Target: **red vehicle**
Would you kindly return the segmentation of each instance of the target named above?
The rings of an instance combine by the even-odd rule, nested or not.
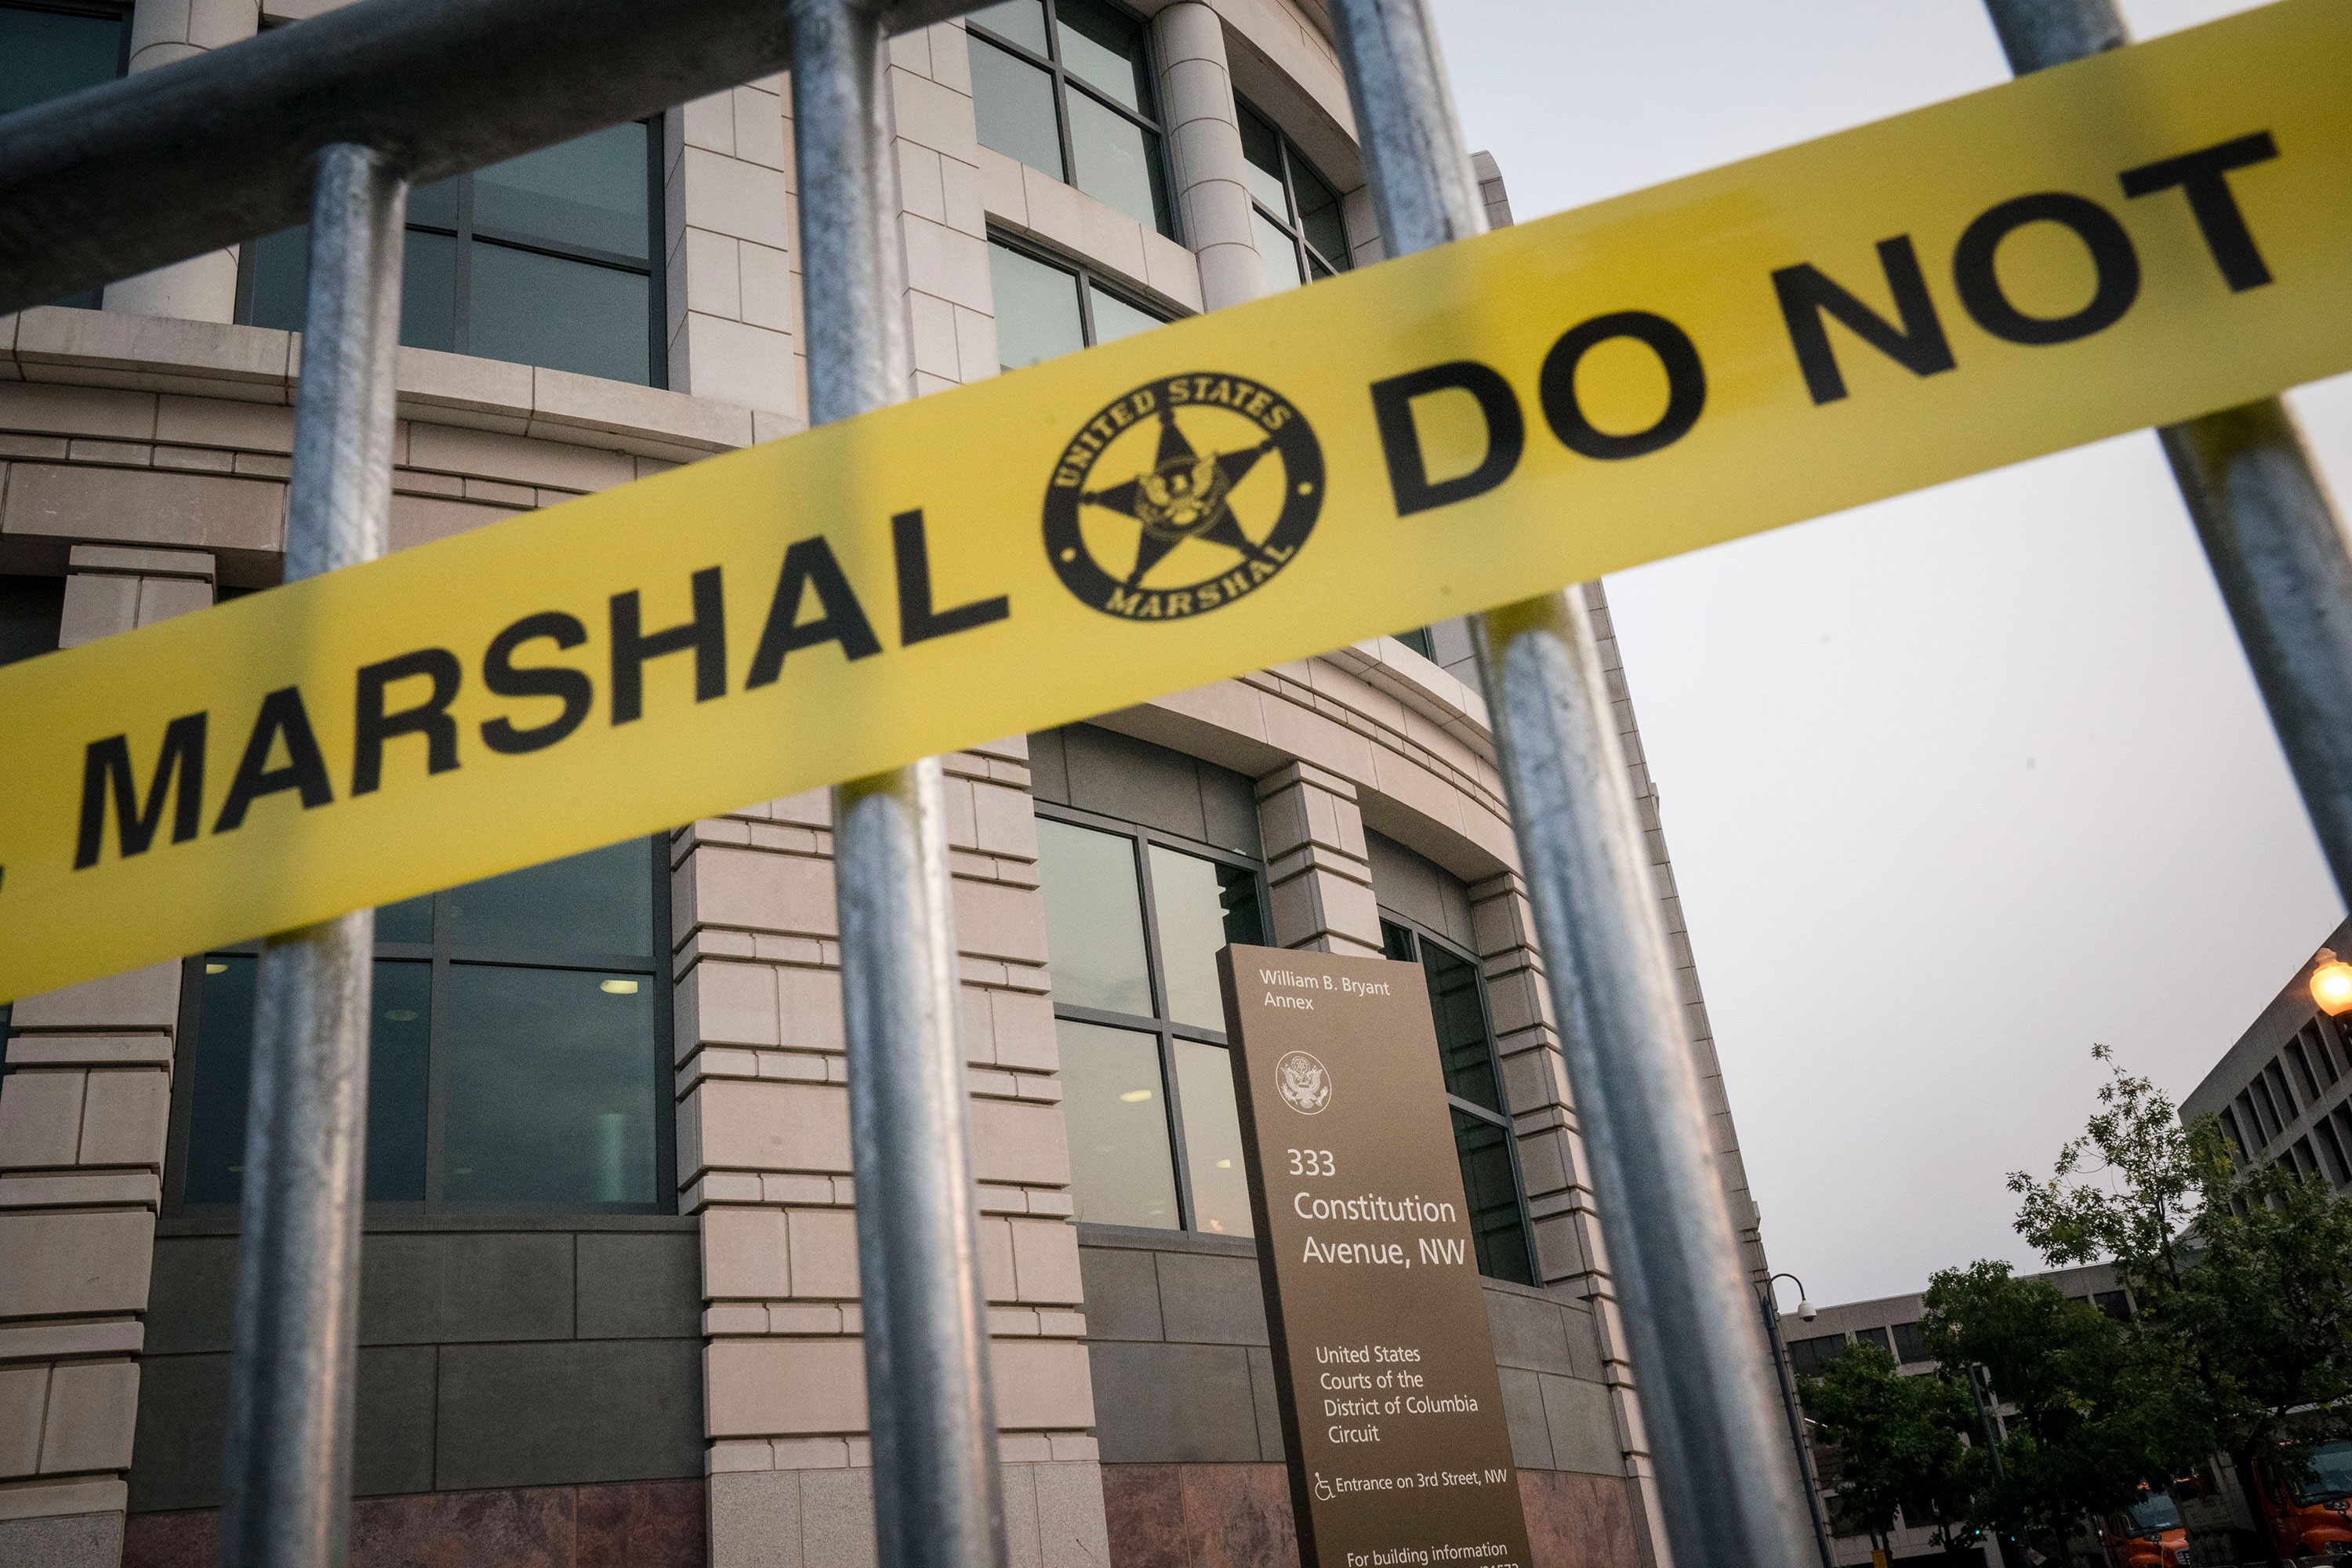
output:
[[[2165,1491],[2152,1491],[2129,1510],[2107,1515],[2101,1532],[2108,1568],[2187,1568],[2191,1559],[2181,1515],[2172,1498]]]
[[[2310,1479],[2290,1483],[2279,1468],[2265,1462],[2257,1479],[2264,1495],[2259,1499],[2260,1511],[2272,1532],[2281,1558],[2292,1563],[2299,1559],[2341,1559],[2352,1556],[2352,1442],[2336,1441],[2319,1446],[2312,1454]]]

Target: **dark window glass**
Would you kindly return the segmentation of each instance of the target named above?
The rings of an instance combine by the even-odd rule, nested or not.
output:
[[[1173,235],[1173,222],[1143,24],[1108,0],[1013,0],[973,12],[967,20],[978,133],[982,144],[1085,192],[1160,233]]]
[[[2326,1173],[2332,1184],[2340,1187],[2352,1180],[2352,1165],[2347,1165],[2345,1150],[2331,1118],[2323,1118],[2314,1125],[2320,1150],[2325,1156]]]
[[[1229,1047],[1181,1037],[1173,1042],[1179,1086],[1185,1111],[1185,1152],[1192,1200],[1194,1230],[1249,1237],[1254,1231]]]
[[[2306,1025],[2303,1032],[2311,1052],[2331,1086],[2340,1080],[2340,1072],[2328,1041],[2326,1033],[2315,1020],[2312,1024]]]
[[[2099,1310],[2119,1321],[2128,1321],[2133,1315],[2128,1291],[2119,1289],[2110,1291],[2094,1292],[2090,1299],[2092,1305]]]
[[[640,975],[499,965],[457,964],[450,973],[446,1195],[454,1203],[517,1202],[535,1206],[649,1205],[656,1200],[653,1116],[667,1101],[655,1082],[656,1062],[645,1045],[652,1037],[652,986]]]
[[[129,6],[96,5],[36,9],[0,4],[0,114],[5,114],[115,79],[127,65]],[[96,309],[101,305],[102,289],[93,288],[52,302],[75,308]]]
[[[1853,1334],[1857,1342],[1869,1342],[1893,1354],[1888,1330],[1881,1325],[1856,1330]]]
[[[0,666],[58,649],[60,642],[65,577],[0,574]]]
[[[2232,1109],[2226,1107],[2219,1112],[2219,1123],[2233,1148],[2240,1163],[2243,1163],[2249,1155],[2246,1142],[2239,1128],[2236,1116]]]
[[[1264,940],[1259,868],[1252,861],[1160,833],[1057,809],[1038,818],[1039,857],[1077,1218],[1086,1221],[1246,1236],[1254,1234],[1215,956],[1228,943],[1260,944]]]
[[[550,243],[645,261],[649,252],[647,125],[635,122],[608,128],[484,168],[474,174],[475,229],[536,243]]]
[[[1133,839],[1041,818],[1039,870],[1046,905],[1048,952],[1056,1000],[1075,1006],[1148,1017],[1153,1013]]]
[[[1011,372],[1087,347],[1079,278],[1001,244],[992,243],[989,252],[1001,368]]]
[[[1253,202],[1254,233],[1270,290],[1277,292],[1350,268],[1352,260],[1339,193],[1310,165],[1299,150],[1264,117],[1236,100],[1246,177]]]
[[[659,310],[652,257],[652,125],[632,121],[422,188],[410,196],[404,264],[401,342],[408,346],[466,353],[644,384],[656,383],[655,318]],[[238,320],[251,324],[299,331],[307,297],[307,226],[250,241],[240,258]]]
[[[1434,652],[1432,633],[1428,627],[1422,627],[1397,633],[1397,640],[1425,658],[1434,660]]]
[[[1049,262],[1000,240],[991,240],[989,250],[1001,369],[1012,371],[1089,346],[1126,337],[1164,323],[1162,320],[1099,286],[1090,269]]]
[[[1074,1213],[1079,1221],[1170,1229],[1181,1227],[1173,1170],[1170,1162],[1168,1112],[1162,1092],[1162,1066],[1155,1036],[1063,1018],[1056,1025],[1063,1104],[1071,1152]]]
[[[2299,1114],[2298,1106],[2279,1059],[2275,1058],[2264,1071],[2264,1076],[2274,1092],[2276,1108],[2279,1111],[2282,1130]]]
[[[1534,1284],[1532,1243],[1516,1160],[1516,1140],[1501,1089],[1498,1063],[1483,975],[1475,961],[1415,927],[1384,917],[1381,925],[1385,957],[1421,964],[1424,971],[1463,1177],[1482,1271],[1491,1277]]]
[[[1456,1105],[1451,1112],[1479,1270],[1486,1276],[1532,1284],[1533,1269],[1520,1204],[1510,1134],[1503,1126],[1468,1114]]]
[[[1160,183],[1157,138],[1116,110],[1083,94],[1072,93],[1066,103],[1078,188],[1149,227],[1160,228],[1160,209],[1166,204]]]
[[[1924,1341],[1921,1322],[1916,1321],[1895,1324],[1892,1330],[1895,1354],[1898,1362],[1906,1363],[1921,1362],[1929,1359]]]
[[[1138,113],[1147,112],[1150,96],[1145,72],[1147,57],[1143,26],[1137,18],[1098,0],[1056,0],[1057,38],[1066,70]]]
[[[1048,28],[1043,0],[1004,0],[1001,3],[983,6],[970,13],[967,19],[1040,57],[1049,55]]]
[[[1430,942],[1420,944],[1448,1093],[1489,1111],[1501,1111],[1493,1047],[1487,1027],[1482,982],[1476,965]]]
[[[643,956],[651,953],[653,934],[651,886],[642,873],[644,844],[634,840],[463,886],[446,894],[449,939],[453,945],[520,951],[561,949],[578,952]]]
[[[1848,1342],[1843,1333],[1787,1341],[1786,1345],[1792,1368],[1798,1376],[1819,1376],[1844,1350]]]
[[[436,1208],[664,1211],[667,1136],[664,1026],[668,1004],[654,895],[660,852],[637,840],[379,909],[371,1016],[366,1198],[372,1203]],[[184,1057],[177,1202],[234,1205],[241,1191],[257,959],[249,950],[205,954]]]
[[[2320,1085],[2300,1038],[2288,1042],[2286,1053],[2298,1069],[2299,1080],[2305,1089],[2306,1104],[2315,1101],[2320,1096]]]
[[[8,113],[114,79],[122,70],[128,12],[95,11],[79,13],[0,6],[0,114]]]
[[[1215,965],[1216,953],[1230,943],[1261,944],[1255,872],[1249,868],[1153,845],[1149,847],[1167,994],[1167,1013],[1173,1022],[1221,1031],[1224,1021],[1222,994]]]
[[[1061,181],[1066,181],[1051,71],[1030,64],[1006,50],[975,39],[970,49],[980,143]]]
[[[2283,1131],[2284,1124],[2279,1114],[2278,1107],[2263,1078],[2258,1076],[2251,1086],[2255,1103],[2262,1112],[2265,1127],[2265,1142],[2273,1140]]]

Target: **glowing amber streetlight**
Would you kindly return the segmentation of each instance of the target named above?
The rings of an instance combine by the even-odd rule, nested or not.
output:
[[[2316,1005],[2329,1016],[2337,1016],[2352,1009],[2352,965],[2339,959],[2332,950],[2323,949],[2317,956],[2320,962],[2311,976],[2310,989]]]

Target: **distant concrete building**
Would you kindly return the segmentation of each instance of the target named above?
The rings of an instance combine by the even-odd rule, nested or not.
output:
[[[2317,1009],[2309,981],[2323,961],[2318,951],[2352,951],[2352,920],[2347,920],[2304,963],[2202,1081],[2180,1104],[2183,1122],[2215,1115],[2243,1161],[2269,1163],[2284,1159],[2305,1174],[2323,1174],[2337,1190],[2352,1184],[2352,1014],[2334,1019]]]
[[[1924,1296],[1916,1293],[1821,1308],[1811,1325],[1788,1317],[1781,1321],[1790,1364],[1798,1376],[1818,1376],[1853,1343],[1872,1342],[1895,1357],[1906,1375],[1925,1375],[1937,1368],[1923,1342]],[[2084,1301],[2120,1319],[2131,1315],[2132,1300],[2109,1264],[2040,1272],[2024,1278],[2048,1281],[2071,1299]],[[1931,1523],[1906,1521],[1889,1539],[1894,1563],[1946,1564],[1950,1559],[1931,1542]],[[1865,1535],[1833,1536],[1836,1568],[1849,1568],[1872,1562],[1872,1544]],[[1836,1482],[1834,1456],[1817,1452],[1826,1508],[1833,1518]]]

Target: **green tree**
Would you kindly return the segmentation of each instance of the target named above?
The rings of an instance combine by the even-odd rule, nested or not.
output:
[[[1800,1380],[1800,1397],[1817,1423],[1818,1436],[1836,1455],[1835,1526],[1840,1534],[1867,1533],[1874,1546],[1885,1546],[1900,1513],[1912,1523],[1931,1526],[1937,1545],[1957,1545],[1972,1500],[1989,1473],[1982,1452],[1969,1447],[1963,1436],[1976,1427],[1972,1398],[1965,1387],[1943,1373],[1905,1377],[1887,1351],[1867,1342],[1855,1344],[1838,1356],[1821,1377]]]
[[[2200,1415],[2244,1476],[2258,1454],[2272,1453],[2296,1468],[2311,1445],[2352,1432],[2352,1205],[2337,1202],[2326,1181],[2297,1175],[2283,1163],[2245,1172],[2227,1191],[2216,1189],[2197,1225],[2203,1253],[2184,1276],[2166,1328],[2193,1344],[2206,1378]]]
[[[2224,1452],[2249,1490],[2261,1456],[2277,1455],[2293,1466],[2310,1444],[2352,1429],[2352,1206],[2337,1204],[2325,1182],[2299,1177],[2289,1163],[2240,1168],[2216,1118],[2182,1125],[2171,1101],[2147,1079],[2128,1074],[2103,1045],[2092,1051],[2111,1071],[2084,1133],[2063,1147],[2050,1180],[2012,1173],[2008,1184],[2021,1199],[2016,1228],[2053,1267],[2112,1259],[2137,1308],[2124,1340],[2143,1399],[2150,1461],[2167,1476],[2183,1473]],[[2275,1563],[2275,1543],[2263,1531],[2263,1545]]]
[[[2149,1468],[2151,1386],[2129,1353],[2120,1324],[2085,1303],[2069,1300],[2046,1281],[2016,1279],[2007,1263],[1980,1261],[1967,1268],[1937,1271],[1926,1296],[1922,1334],[1948,1377],[1959,1384],[1972,1365],[1983,1366],[1997,1398],[2013,1408],[1997,1448],[2000,1473],[1976,1495],[1970,1521],[2031,1541],[2050,1557],[2064,1561],[2067,1539],[2084,1513],[2103,1513],[2133,1501]]]

